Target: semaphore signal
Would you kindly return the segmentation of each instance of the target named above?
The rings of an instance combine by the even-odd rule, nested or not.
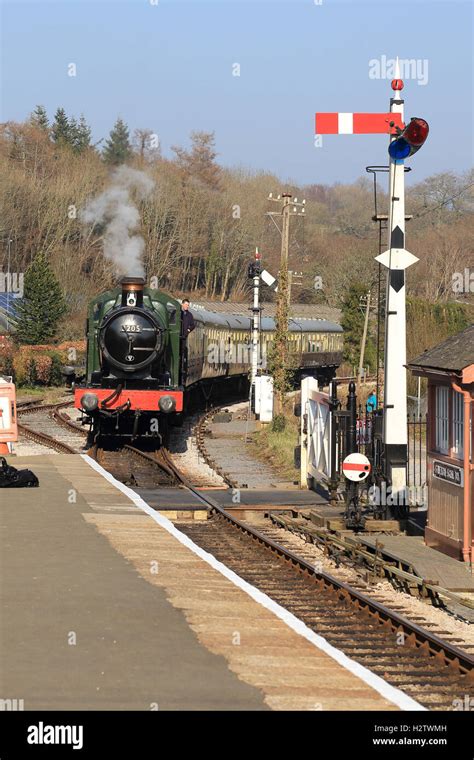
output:
[[[430,128],[424,119],[417,117],[411,119],[407,126],[404,121],[404,101],[400,95],[404,85],[399,76],[398,58],[396,72],[391,84],[394,94],[390,100],[390,111],[386,113],[316,113],[315,122],[316,134],[386,134],[390,135],[389,154],[389,188],[388,249],[376,257],[377,261],[388,269],[386,300],[383,427],[383,466],[385,478],[390,482],[394,495],[402,497],[406,493],[407,473],[407,443],[406,344],[406,303],[405,270],[419,260],[405,248],[405,209],[404,160],[417,152],[427,139]]]

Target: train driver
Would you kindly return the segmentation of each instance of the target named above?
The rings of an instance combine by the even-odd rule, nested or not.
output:
[[[188,352],[187,339],[189,335],[195,328],[195,322],[192,314],[189,309],[189,299],[186,298],[182,300],[181,307],[181,332],[180,336],[181,350],[181,382],[185,384],[188,372]]]
[[[195,328],[195,324],[194,319],[192,314],[189,310],[189,299],[186,298],[182,300],[181,309],[181,338],[186,340],[189,335]]]

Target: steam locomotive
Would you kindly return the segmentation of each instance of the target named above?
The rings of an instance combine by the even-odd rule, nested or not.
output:
[[[185,340],[181,335],[181,313],[180,302],[164,292],[146,287],[143,279],[128,277],[122,280],[121,287],[102,293],[89,304],[87,324],[87,357],[85,382],[75,387],[75,407],[83,412],[83,423],[90,423],[90,442],[102,436],[131,439],[154,438],[160,443],[164,440],[170,423],[179,424],[192,398],[203,393],[207,399],[223,383],[242,393],[248,385],[251,321],[249,317],[216,313],[192,307],[196,328]],[[296,380],[304,373],[315,375],[326,383],[332,378],[342,360],[342,329],[338,324],[320,319],[289,320],[289,340]],[[273,319],[263,317],[261,321],[261,345],[262,369],[276,329]]]

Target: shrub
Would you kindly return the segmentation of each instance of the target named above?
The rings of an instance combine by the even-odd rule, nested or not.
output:
[[[12,376],[14,379],[13,351],[13,347],[11,343],[6,339],[0,339],[0,375],[8,376]]]
[[[62,372],[62,368],[63,364],[60,355],[56,352],[51,355],[50,375],[49,380],[50,385],[59,386],[63,384],[64,380]]]
[[[62,366],[67,363],[67,351],[52,350],[49,346],[23,346],[18,348],[14,356],[12,354],[13,373],[12,373],[18,386],[30,386],[34,385],[49,386],[49,385],[60,386],[63,384],[64,380],[62,373]],[[0,367],[1,365],[1,352],[0,354]]]
[[[51,367],[52,361],[51,357],[47,355],[41,355],[36,357],[32,357],[32,361],[35,363],[37,382],[47,386],[50,382]]]
[[[279,433],[284,431],[286,427],[286,419],[284,414],[277,414],[273,419],[271,426],[272,432],[276,432]]]
[[[29,386],[34,386],[38,380],[38,376],[36,368],[36,362],[34,358],[30,357],[27,362],[26,367],[25,380],[25,384]]]

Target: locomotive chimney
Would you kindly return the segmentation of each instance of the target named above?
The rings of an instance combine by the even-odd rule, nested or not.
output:
[[[138,277],[126,277],[121,280],[122,292],[122,306],[126,306],[133,307],[137,306],[139,307],[143,306],[143,290],[145,283],[145,279]]]

